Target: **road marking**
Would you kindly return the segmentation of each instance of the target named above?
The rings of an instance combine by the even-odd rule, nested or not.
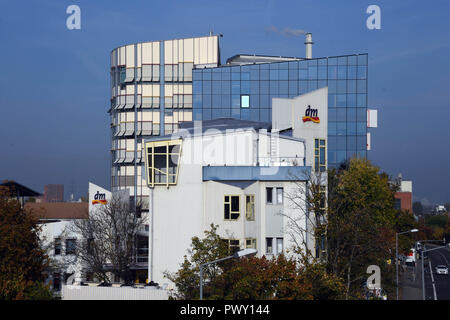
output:
[[[437,300],[437,296],[436,291],[434,280],[431,264],[431,259],[429,262],[430,271],[432,282],[434,296],[434,300]]]

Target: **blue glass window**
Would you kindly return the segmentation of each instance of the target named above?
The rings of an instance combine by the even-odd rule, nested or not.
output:
[[[287,80],[289,79],[288,70],[279,70],[279,80]]]
[[[344,122],[338,122],[337,125],[337,135],[346,135],[346,123]]]
[[[356,122],[348,122],[347,125],[347,134],[350,135],[356,135],[357,133]]]
[[[367,120],[367,113],[366,109],[359,108],[358,110],[357,108],[357,121],[360,122],[366,122]]]
[[[337,121],[340,122],[345,122],[346,120],[346,109],[344,108],[338,108],[340,109],[335,109],[335,110],[337,113]]]
[[[250,93],[253,94],[259,94],[259,81],[250,81]]]
[[[278,70],[270,70],[270,80],[277,80],[279,79],[278,74]]]
[[[269,81],[260,81],[260,93],[263,94],[269,94]]]
[[[347,143],[346,145],[347,140],[347,136],[337,136],[337,150],[346,150],[347,148]]]
[[[337,126],[336,122],[331,122],[329,119],[328,126],[328,133],[329,137],[331,135],[336,135],[337,133],[337,129],[336,131]]]
[[[346,100],[347,96],[344,94],[337,94],[336,97],[336,106],[339,107],[346,107]]]
[[[357,150],[366,150],[367,148],[367,139],[366,135],[358,135],[357,138]]]
[[[367,106],[366,99],[366,95],[364,94],[358,94],[357,97],[357,107],[360,108],[366,108]]]
[[[302,80],[307,80],[308,78],[308,70],[306,69],[299,69],[299,79]]]
[[[356,151],[356,136],[347,136],[347,150],[351,150]]]
[[[364,134],[364,135],[366,134],[367,126],[366,122],[357,122],[357,134],[360,135]]]
[[[367,75],[367,66],[358,66],[358,71],[357,78],[360,79],[366,79]]]
[[[356,122],[356,110],[358,109],[354,108],[347,108],[347,121],[352,121]]]

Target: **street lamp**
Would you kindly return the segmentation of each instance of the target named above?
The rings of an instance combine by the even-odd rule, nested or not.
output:
[[[428,252],[444,248],[450,247],[450,244],[443,246],[426,250],[425,251],[425,246],[421,253],[422,275],[422,292],[423,300],[425,300],[425,289],[424,272],[424,254]],[[432,270],[431,271],[432,273]]]
[[[396,295],[398,301],[398,235],[409,233],[414,233],[420,231],[417,229],[412,229],[404,232],[396,233],[396,262],[395,260],[396,266]]]
[[[203,298],[203,267],[220,262],[226,260],[234,258],[238,258],[246,256],[254,255],[258,252],[257,251],[256,249],[248,248],[236,252],[231,256],[226,257],[209,262],[200,265],[200,300],[204,299]]]

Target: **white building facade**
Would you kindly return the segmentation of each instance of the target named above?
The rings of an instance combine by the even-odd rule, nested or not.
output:
[[[303,234],[292,232],[291,225],[293,220],[305,230],[311,228],[306,219],[307,208],[304,197],[311,175],[315,172],[326,175],[327,103],[327,87],[290,99],[273,99],[272,123],[268,123],[231,119],[222,119],[182,124],[175,134],[147,139],[144,144],[146,165],[142,177],[146,176],[149,196],[149,279],[163,285],[169,283],[163,272],[174,272],[178,270],[194,236],[203,237],[205,230],[209,230],[211,224],[218,225],[218,234],[228,241],[230,252],[246,248],[256,248],[259,256],[273,256],[282,252],[286,253],[298,244],[315,252],[315,239],[307,233]],[[294,204],[293,196],[297,197]]]

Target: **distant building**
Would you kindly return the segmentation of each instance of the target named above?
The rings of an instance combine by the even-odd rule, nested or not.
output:
[[[20,203],[22,207],[23,207],[26,201],[31,198],[35,198],[41,196],[41,194],[31,189],[12,180],[3,180],[1,184],[0,185],[0,189],[4,189],[9,194],[6,196],[17,199]]]
[[[408,211],[412,213],[413,212],[412,207],[412,181],[403,180],[401,174],[399,174],[397,181],[399,185],[399,191],[395,193],[395,208],[404,211],[408,210]]]
[[[435,212],[438,213],[443,213],[447,211],[444,205],[438,205],[437,207],[436,205]]]
[[[62,284],[66,284],[70,276],[74,276],[74,281],[80,281],[82,276],[81,272],[81,268],[75,257],[75,251],[77,240],[76,235],[66,228],[74,219],[88,219],[88,203],[52,202],[54,203],[26,203],[25,207],[25,211],[37,218],[42,227],[40,237],[52,262],[51,267],[47,272],[48,277],[47,281],[54,293],[58,294],[61,290]]]
[[[50,184],[44,186],[44,202],[64,202],[64,185],[60,184]]]

